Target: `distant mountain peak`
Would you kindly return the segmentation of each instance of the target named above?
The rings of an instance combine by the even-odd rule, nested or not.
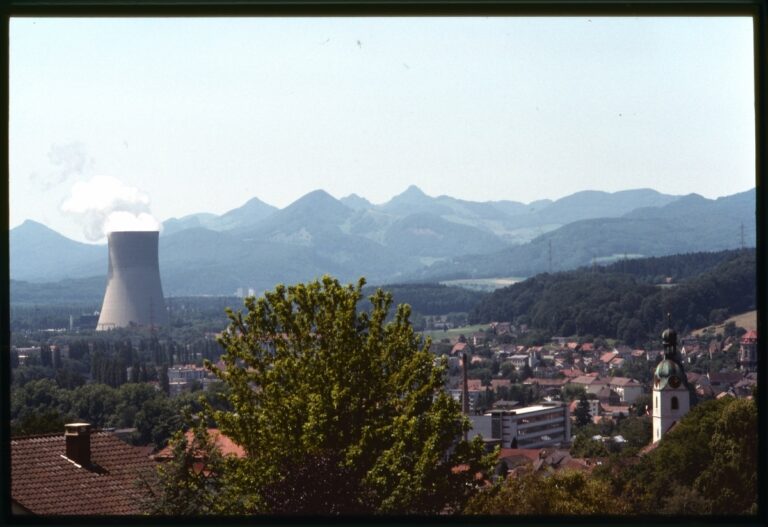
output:
[[[304,195],[288,206],[292,206],[296,204],[305,202],[312,203],[333,202],[338,203],[339,201],[323,189],[316,189]]]
[[[51,230],[43,224],[39,222],[35,221],[31,219],[28,219],[16,227],[11,230],[20,229],[46,229]]]
[[[386,205],[419,204],[429,202],[434,199],[424,193],[420,188],[415,185],[410,185],[406,190],[392,198]]]
[[[361,210],[369,208],[373,206],[371,202],[355,193],[352,193],[340,199],[343,204],[356,210]]]
[[[243,207],[250,207],[256,205],[262,206],[264,205],[272,207],[270,205],[257,197],[253,197],[244,203]]]
[[[347,213],[352,211],[352,209],[322,189],[317,189],[306,194],[295,201],[280,211],[282,213],[294,213],[298,211],[323,211],[327,213],[333,211],[336,213]]]
[[[398,196],[421,197],[428,197],[419,187],[414,184],[412,184],[402,193]]]

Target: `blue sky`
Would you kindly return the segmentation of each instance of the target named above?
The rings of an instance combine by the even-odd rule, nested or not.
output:
[[[323,188],[338,198],[353,192],[381,204],[414,183],[431,195],[446,194],[475,201],[555,199],[585,189],[612,191],[648,187],[676,195],[694,192],[713,198],[754,187],[754,96],[751,18],[464,18],[12,19],[10,29],[10,120],[11,228],[27,219],[37,220],[75,239],[85,240],[82,218],[62,210],[76,185],[104,175],[140,192],[147,209],[160,221],[197,212],[224,213],[254,196],[281,208],[311,190]]]

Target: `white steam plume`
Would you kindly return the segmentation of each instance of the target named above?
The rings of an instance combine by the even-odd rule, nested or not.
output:
[[[125,185],[116,178],[108,176],[96,176],[88,181],[78,181],[73,185],[70,195],[61,205],[62,212],[76,216],[83,223],[84,233],[87,239],[95,241],[114,231],[158,231],[161,227],[161,223],[150,214],[150,197],[137,188]]]

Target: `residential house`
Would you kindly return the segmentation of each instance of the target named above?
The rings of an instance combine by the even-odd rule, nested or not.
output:
[[[709,383],[715,394],[718,394],[733,388],[743,377],[743,374],[739,372],[718,372],[716,373],[708,373],[707,376],[709,380]]]
[[[459,355],[462,353],[467,352],[469,351],[467,342],[457,342],[453,347],[451,350],[451,355]]]
[[[494,391],[499,391],[497,390],[501,387],[505,387],[510,388],[512,383],[511,384],[511,380],[507,379],[492,379],[491,382],[491,386]]]
[[[601,389],[607,385],[607,380],[602,378],[595,374],[585,374],[568,380],[568,384],[576,386],[582,386],[587,393],[592,393],[596,395],[600,392]]]
[[[11,438],[11,511],[15,514],[58,515],[138,515],[142,513],[141,504],[147,497],[139,484],[139,480],[151,481],[155,471],[155,463],[150,459],[148,449],[129,445],[112,433],[92,430],[88,423],[66,424],[64,433]]]
[[[613,377],[608,379],[608,387],[619,395],[621,402],[628,405],[633,404],[636,400],[643,392],[643,387],[641,383],[633,379],[625,377]]]
[[[589,405],[589,409],[590,417],[598,416],[603,414],[603,409],[601,404],[598,399],[586,399]],[[578,398],[572,401],[569,405],[569,411],[572,417],[577,407],[580,403],[580,399]]]
[[[481,346],[486,343],[486,336],[484,332],[476,332],[471,335],[472,344],[476,347]]]
[[[512,324],[509,322],[491,322],[489,327],[494,330],[497,336],[511,335],[513,333]]]

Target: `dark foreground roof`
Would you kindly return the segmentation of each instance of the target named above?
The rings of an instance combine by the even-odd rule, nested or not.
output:
[[[143,497],[141,489],[135,483],[140,476],[151,478],[154,473],[155,463],[149,458],[145,449],[126,444],[111,433],[97,432],[91,434],[91,469],[80,467],[65,457],[65,434],[45,435],[11,439],[11,492],[13,500],[34,514],[51,515],[120,515],[141,514],[140,501]]]

